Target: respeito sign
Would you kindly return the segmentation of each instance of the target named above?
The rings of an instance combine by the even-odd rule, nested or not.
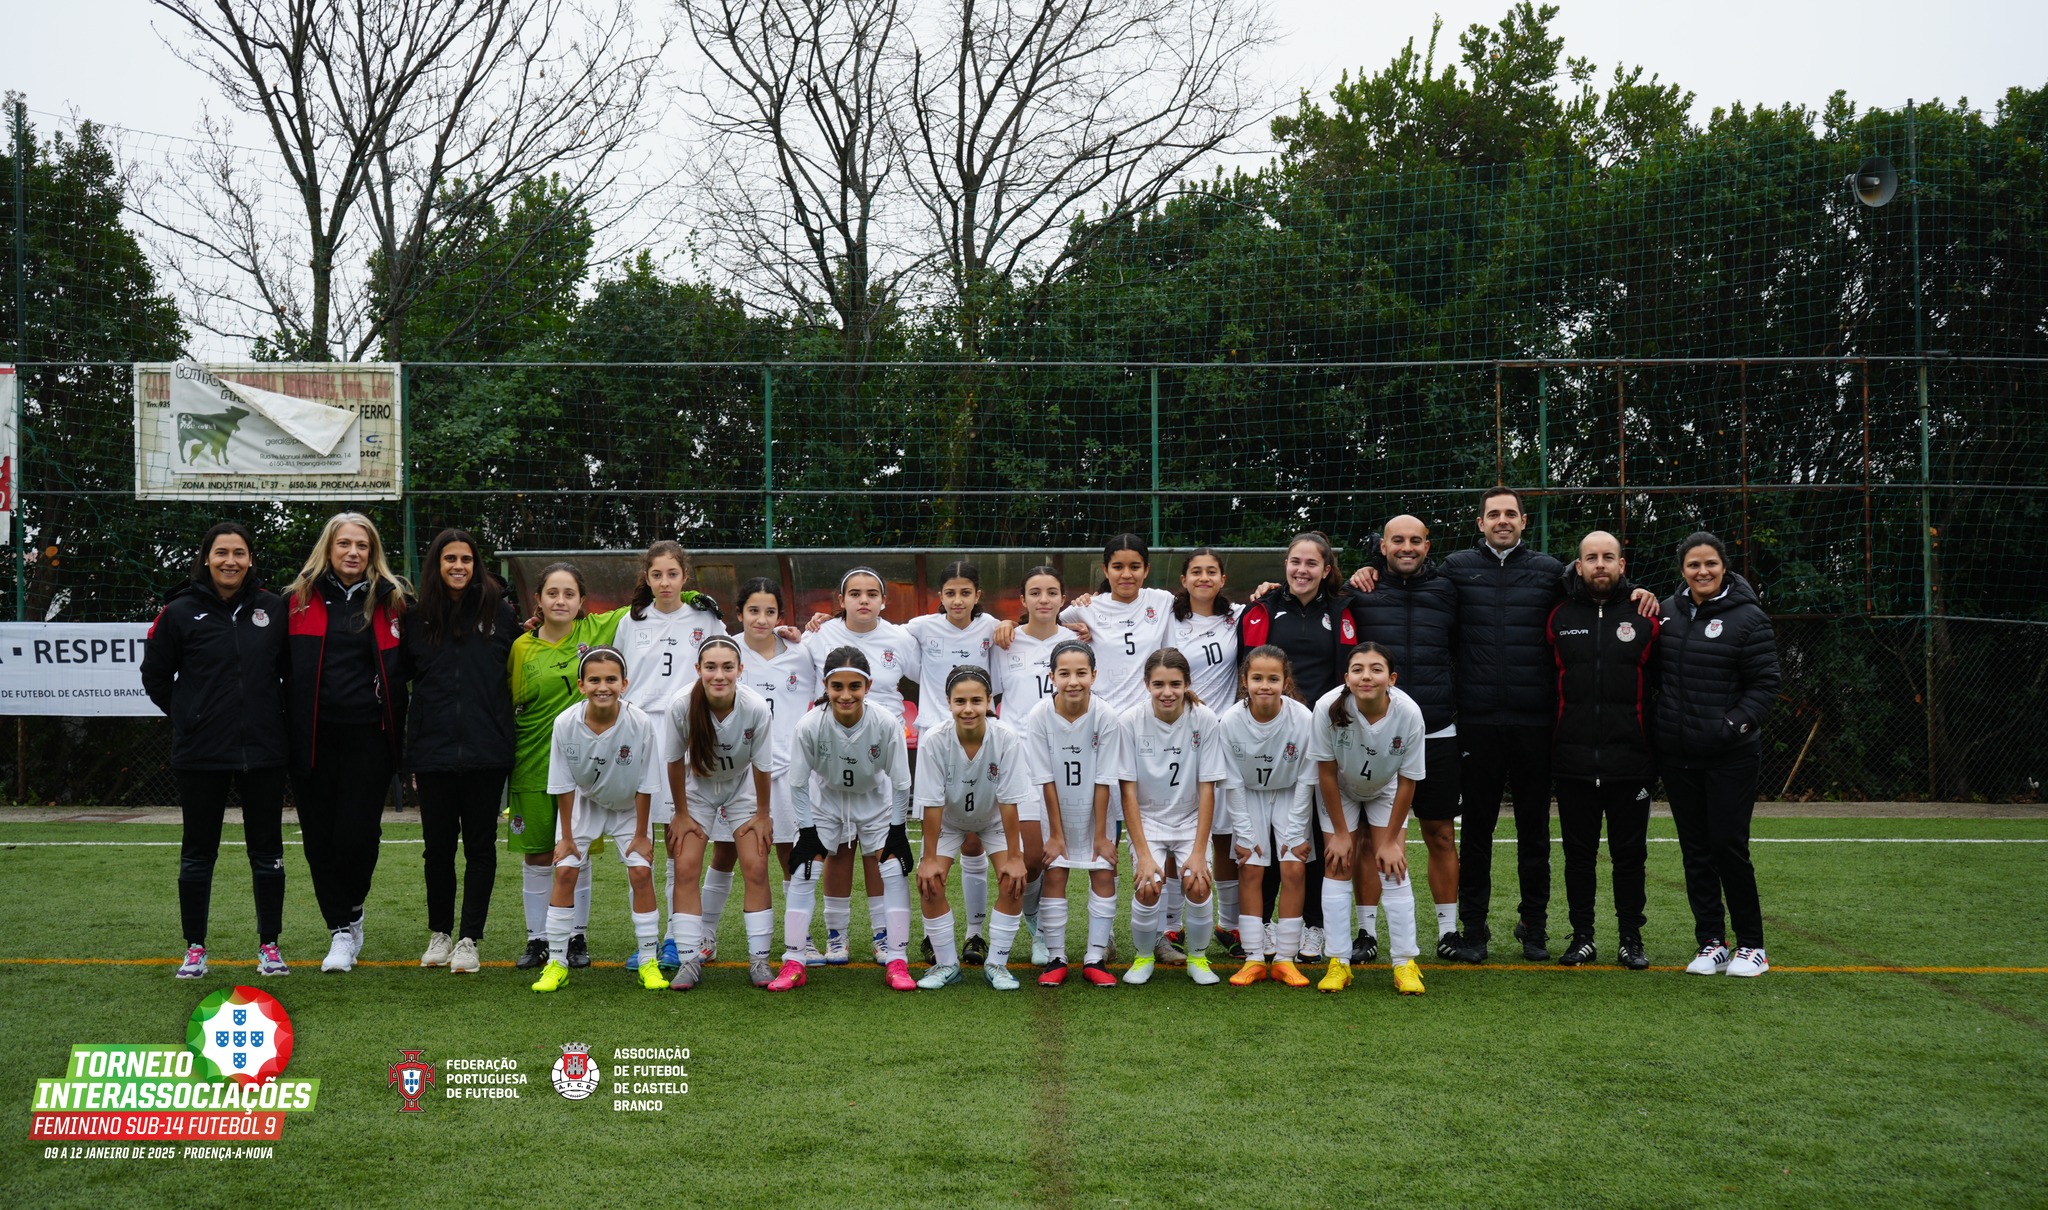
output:
[[[400,366],[388,363],[289,363],[226,365],[179,362],[135,365],[136,496],[140,499],[181,500],[266,499],[397,499],[402,495],[403,438]]]

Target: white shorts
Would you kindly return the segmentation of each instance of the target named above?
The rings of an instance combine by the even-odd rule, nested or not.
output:
[[[1346,798],[1342,804],[1347,832],[1354,832],[1358,830],[1361,806],[1367,823],[1375,827],[1384,827],[1390,822],[1393,799],[1388,795],[1383,795],[1363,804]],[[1318,824],[1326,834],[1334,831],[1329,814],[1319,801],[1317,809]]]
[[[1290,828],[1300,827],[1290,817],[1293,799],[1293,792],[1269,792],[1245,791],[1245,804],[1250,835],[1242,841],[1248,847],[1255,843],[1260,851],[1236,859],[1240,865],[1270,866],[1275,864],[1274,845],[1279,844],[1278,860],[1301,863],[1304,859],[1293,851],[1294,847],[1308,844],[1306,835],[1289,835]]]
[[[881,791],[856,797],[842,795],[828,789],[813,798],[813,817],[821,842],[829,853],[843,846],[857,843],[864,853],[878,854],[886,840],[893,819],[889,796]]]
[[[990,856],[1007,850],[1007,836],[1000,823],[996,821],[993,825],[974,832],[956,829],[943,823],[938,834],[935,852],[942,857],[956,858],[960,855],[966,836],[973,835],[979,837],[983,853]]]
[[[1064,801],[1061,806],[1061,820],[1066,853],[1052,863],[1056,868],[1077,869],[1115,869],[1117,862],[1117,832],[1113,822],[1109,828],[1110,849],[1106,854],[1094,853],[1095,826],[1092,805],[1084,808],[1070,808]]]
[[[593,844],[600,834],[609,839],[614,850],[628,867],[652,868],[648,858],[627,851],[634,838],[637,819],[637,810],[598,810],[579,796],[573,808],[572,831],[576,853],[554,863],[559,867],[582,868]]]
[[[753,779],[749,771],[720,789],[728,790],[715,798],[685,794],[690,817],[705,830],[711,843],[733,842],[735,828],[754,816],[756,809],[755,796],[752,791]],[[691,789],[700,788],[694,782]]]
[[[665,765],[658,790],[650,795],[650,832],[654,827],[667,825],[674,817],[674,804],[672,792],[667,779]]]
[[[790,786],[790,776],[786,768],[770,775],[770,810],[773,834],[774,844],[793,844],[797,838],[796,820]]]
[[[1196,842],[1194,837],[1166,838],[1156,838],[1148,835],[1147,842],[1153,861],[1164,871],[1169,857],[1174,859],[1179,870],[1185,871],[1188,863],[1196,853]]]

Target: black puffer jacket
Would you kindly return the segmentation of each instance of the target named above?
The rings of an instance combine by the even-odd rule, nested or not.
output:
[[[1782,681],[1773,628],[1754,590],[1742,576],[1730,572],[1719,595],[1696,606],[1684,588],[1663,602],[1657,655],[1659,688],[1654,731],[1658,758],[1664,763],[1691,768],[1710,766],[1753,753],[1760,747],[1760,730]]]
[[[171,768],[189,770],[245,770],[283,767],[288,757],[284,689],[288,655],[285,602],[252,582],[227,602],[216,595],[210,579],[189,581],[171,590],[146,639],[140,671],[145,693],[172,720]]]
[[[1459,610],[1459,589],[1432,560],[1424,560],[1414,575],[1405,577],[1392,572],[1382,554],[1375,552],[1367,562],[1380,573],[1373,592],[1358,595],[1352,611],[1359,620],[1361,641],[1375,642],[1394,652],[1399,686],[1422,710],[1426,729],[1432,733],[1453,724],[1458,716],[1455,650]]]
[[[1460,722],[1474,725],[1551,726],[1556,708],[1553,667],[1546,634],[1549,613],[1561,596],[1562,563],[1522,543],[1502,557],[1483,543],[1451,554],[1442,565],[1442,573],[1456,584],[1460,608],[1456,677]]]
[[[494,605],[492,633],[469,633],[460,642],[430,639],[419,609],[409,610],[403,618],[402,677],[410,682],[404,767],[416,773],[511,768],[515,759],[514,711],[509,688],[508,655],[521,627],[510,604],[501,600]]]
[[[1607,600],[1596,600],[1573,564],[1564,574],[1566,599],[1553,609],[1547,629],[1558,686],[1559,708],[1553,742],[1552,772],[1555,777],[1585,780],[1651,780],[1655,775],[1652,735],[1653,666],[1660,620],[1640,617],[1629,597],[1636,587],[1624,577]]]

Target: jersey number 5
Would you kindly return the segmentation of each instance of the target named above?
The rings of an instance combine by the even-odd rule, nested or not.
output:
[[[1124,637],[1124,644],[1126,648],[1126,656],[1136,656],[1135,639],[1134,633],[1127,631]]]

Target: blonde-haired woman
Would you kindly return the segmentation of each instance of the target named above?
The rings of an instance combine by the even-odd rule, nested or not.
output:
[[[377,861],[382,811],[402,747],[407,679],[402,670],[401,620],[407,601],[406,585],[391,571],[375,524],[359,513],[341,513],[329,518],[304,566],[286,591],[290,666],[287,698],[291,727],[291,774],[306,858],[321,912],[333,937],[322,971],[349,971],[363,945],[363,908]]]

